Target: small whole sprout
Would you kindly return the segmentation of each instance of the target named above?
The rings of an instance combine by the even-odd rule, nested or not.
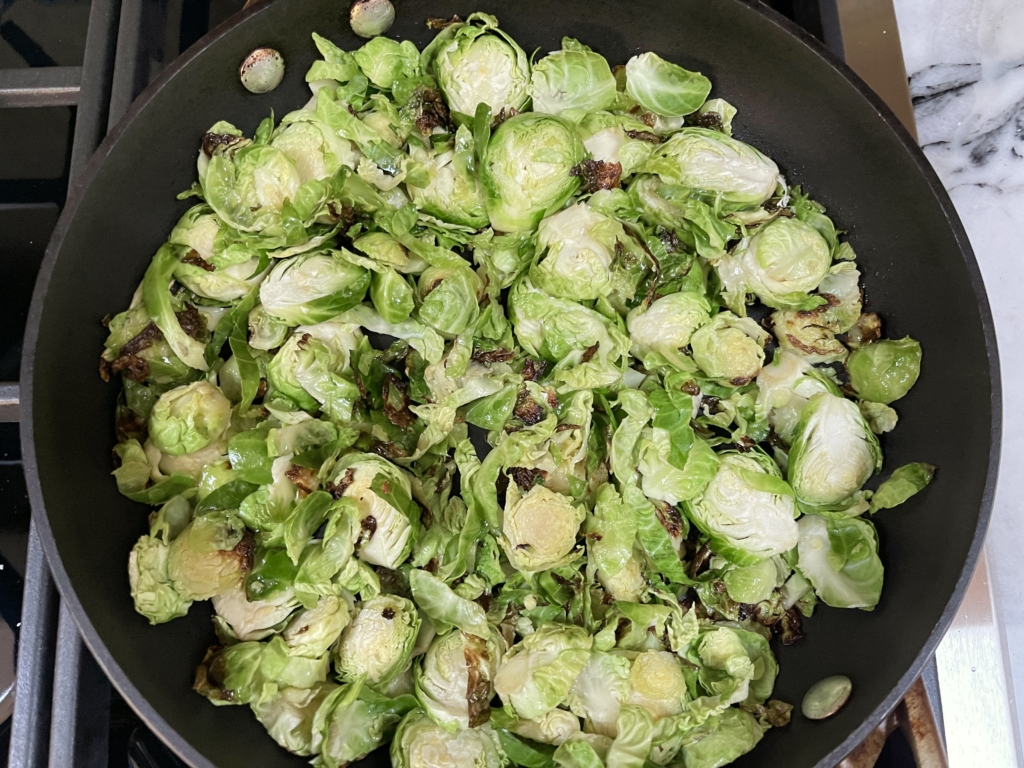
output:
[[[154,405],[149,420],[149,434],[153,444],[163,452],[171,456],[180,456],[193,453],[209,445],[219,438],[227,428],[231,414],[231,403],[216,387],[205,380],[166,391]]]
[[[365,38],[370,38],[385,34],[395,21],[395,9],[390,0],[356,0],[351,6],[349,15],[351,28],[356,35]]]
[[[382,595],[365,602],[350,624],[346,627],[336,648],[336,666],[342,679],[352,683],[363,675],[370,686],[384,686],[407,669],[410,663],[412,650],[420,628],[421,620],[415,605],[409,600],[393,595]]]
[[[277,50],[267,47],[254,49],[243,61],[239,70],[239,77],[244,87],[249,91],[257,95],[267,93],[277,88],[282,81],[285,73],[285,64],[283,56]]]

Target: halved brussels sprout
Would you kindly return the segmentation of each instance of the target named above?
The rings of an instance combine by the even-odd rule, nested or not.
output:
[[[373,687],[384,686],[408,668],[411,662],[411,656],[420,628],[421,620],[415,605],[410,601],[394,595],[381,595],[363,603],[350,624],[346,627],[334,652],[337,672],[344,681],[353,682],[365,676],[366,683]]]
[[[725,584],[730,598],[739,603],[756,604],[769,599],[773,591],[782,585],[790,569],[780,567],[778,558],[771,558],[752,565],[731,568],[721,577]]]
[[[488,720],[490,701],[494,695],[493,680],[501,660],[503,641],[493,631],[486,640],[455,629],[434,639],[424,656],[415,667],[416,695],[429,716],[436,722],[450,730],[463,729],[480,725]]]
[[[290,158],[295,165],[301,183],[332,178],[343,166],[353,170],[357,166],[359,154],[351,142],[341,137],[310,110],[301,110],[284,116],[279,127],[270,141],[270,146],[277,148]]]
[[[695,112],[705,101],[711,89],[711,81],[699,73],[691,72],[663,59],[651,51],[631,58],[625,66],[627,94],[648,111],[663,116],[684,116]]]
[[[698,528],[708,536],[713,551],[740,565],[750,565],[793,548],[797,541],[796,509],[792,491],[782,478],[781,472],[771,458],[756,449],[747,453],[723,452],[717,455],[721,462],[716,474],[701,495],[686,504],[687,513]]]
[[[430,156],[427,152],[416,147],[410,147],[410,153],[413,159],[423,164],[429,176],[429,183],[423,187],[409,186],[411,198],[418,208],[446,222],[463,225],[478,229],[488,225],[488,219],[484,197],[480,186],[468,163],[464,154],[472,155],[471,140],[468,127],[463,126],[458,129],[455,149]]]
[[[743,386],[755,378],[761,370],[765,358],[764,347],[770,337],[757,322],[747,317],[738,317],[727,310],[719,313],[694,333],[691,342],[694,362],[709,377],[726,386]]]
[[[314,764],[319,768],[343,768],[362,759],[391,739],[402,717],[417,708],[415,697],[403,695],[392,698],[375,692],[361,683],[342,685],[332,692],[317,711],[313,720],[314,739],[319,737],[320,753]]]
[[[230,265],[211,271],[202,266],[182,261],[174,270],[175,279],[198,296],[221,302],[229,302],[242,298],[255,286],[260,283],[267,271],[258,271],[259,260],[255,257],[248,261]]]
[[[562,565],[577,556],[576,538],[586,514],[585,507],[573,505],[572,500],[543,486],[535,486],[522,495],[517,484],[511,483],[507,491],[501,543],[512,566],[518,570],[528,573],[545,570]]]
[[[708,696],[716,696],[724,704],[742,703],[749,706],[762,703],[771,695],[778,671],[778,666],[766,639],[758,633],[732,627],[720,626],[709,626],[701,629],[696,641],[690,645],[686,658],[698,666],[697,679],[700,686]]]
[[[625,231],[621,223],[612,218],[594,211],[585,203],[579,203],[540,221],[537,233],[537,246],[543,257],[530,271],[530,278],[535,285],[553,296],[578,301],[591,300],[614,293],[619,293],[619,303],[634,296],[640,273],[631,278],[622,263],[628,259],[641,264],[645,261],[645,253]]]
[[[617,163],[621,166],[621,179],[630,176],[643,166],[653,152],[654,147],[659,141],[646,124],[633,117],[605,112],[592,112],[584,117],[578,127],[579,133],[586,149],[594,160],[610,164]]]
[[[859,518],[833,518],[817,515],[806,515],[799,522],[799,543],[797,549],[797,569],[813,585],[815,593],[821,600],[832,607],[871,610],[878,604],[883,583],[884,569],[878,554],[877,534],[871,523]]]
[[[291,590],[284,589],[267,600],[249,600],[243,586],[239,584],[235,590],[212,597],[212,602],[218,627],[226,629],[239,641],[261,640],[273,633],[295,610],[297,603]]]
[[[301,409],[311,412],[322,410],[332,418],[345,422],[351,418],[353,405],[360,397],[359,388],[346,376],[350,352],[357,347],[361,336],[358,327],[348,324],[323,323],[316,326],[299,327],[267,364],[267,380],[274,393],[280,393]]]
[[[155,625],[186,614],[193,600],[187,592],[175,585],[168,571],[170,545],[186,528],[192,516],[191,504],[182,496],[175,496],[163,506],[153,519],[149,534],[140,537],[129,555],[128,568],[130,591],[136,610]]]
[[[350,621],[349,605],[342,598],[332,595],[322,596],[315,607],[301,610],[289,621],[282,634],[291,654],[311,658],[318,658],[324,655],[335,642]]]
[[[495,732],[488,725],[459,731],[452,733],[435,723],[421,710],[415,710],[407,715],[400,724],[393,740],[390,753],[392,765],[396,768],[502,768],[507,762]]]
[[[457,267],[429,267],[421,275],[418,282],[419,306],[416,312],[417,318],[446,338],[452,338],[470,328],[479,315],[479,302],[483,295],[483,286],[479,276],[467,265]]]
[[[474,13],[469,16],[465,24],[453,24],[446,28],[424,52],[423,57],[429,61],[451,109],[468,116],[474,115],[478,104],[486,104],[494,116],[503,110],[522,110],[529,97],[530,66],[526,54],[511,37],[499,29],[496,17],[481,13]]]
[[[580,115],[609,108],[616,99],[616,81],[605,58],[572,38],[565,37],[562,41],[562,50],[551,53],[536,63],[533,68],[530,91],[534,111],[555,115],[567,112]]]
[[[251,311],[248,318],[249,344],[252,348],[268,351],[278,348],[285,342],[291,329],[290,325],[268,314],[260,304]]]
[[[685,187],[708,196],[712,201],[719,200],[723,210],[745,210],[757,208],[773,195],[780,180],[779,170],[773,161],[751,146],[712,130],[700,128],[685,128],[662,144],[656,146],[650,158],[643,168],[643,172],[657,174],[664,182]]]
[[[191,384],[175,388],[162,394],[153,407],[149,420],[149,435],[154,445],[164,453],[174,457],[193,453],[208,446],[222,436],[229,424],[231,413],[231,403],[216,387],[206,381],[199,381]]]
[[[656,367],[657,360],[647,361],[651,353],[657,353],[678,370],[692,370],[692,364],[689,358],[683,351],[690,343],[695,331],[709,321],[711,306],[702,294],[689,291],[683,291],[658,298],[644,310],[642,305],[630,311],[626,321],[632,343],[631,353],[649,368]]]
[[[729,294],[729,307],[735,311],[741,312],[746,293],[753,293],[764,304],[777,309],[812,309],[826,301],[820,297],[808,296],[818,286],[828,273],[832,261],[829,246],[815,228],[795,218],[778,218],[758,229],[754,235],[740,244],[733,253],[723,258],[716,266],[724,287]]]
[[[631,660],[622,655],[593,651],[587,663],[574,682],[566,698],[566,702],[574,714],[585,719],[588,731],[614,738],[616,734],[616,724],[622,704],[630,692]]]
[[[333,492],[354,500],[357,506],[357,514],[365,538],[358,549],[359,558],[365,562],[395,570],[409,557],[415,535],[419,528],[419,510],[412,498],[411,481],[406,473],[386,460],[371,454],[354,453],[344,457],[338,462],[326,487]]]
[[[759,723],[755,716],[739,708],[726,708],[721,714],[713,715],[704,723],[688,731],[682,736],[680,754],[683,760],[680,764],[689,768],[704,768],[727,765],[750,751],[758,744],[767,728]]]
[[[208,159],[204,153],[200,153],[199,176],[207,202],[227,225],[244,232],[276,231],[281,229],[282,210],[286,204],[296,200],[303,185],[294,161],[280,150],[266,145],[254,145],[243,139],[233,147],[223,143]],[[215,125],[209,133],[217,133]]]
[[[851,384],[861,397],[870,401],[887,405],[905,396],[917,381],[920,371],[922,352],[920,344],[910,337],[899,340],[883,340],[855,349],[846,364]]]
[[[589,661],[592,639],[582,628],[569,625],[545,624],[524,638],[508,651],[494,679],[494,688],[505,704],[511,706],[520,718],[535,719],[554,709],[566,697],[577,677]]]
[[[480,169],[480,180],[483,186],[489,219],[495,230],[503,232],[519,232],[533,230],[544,216],[559,209],[579,187],[579,178],[572,174],[573,169],[585,158],[586,152],[573,126],[560,118],[539,113],[523,113],[507,120],[498,127],[484,151]]]
[[[255,716],[277,743],[294,754],[305,756],[319,753],[322,737],[313,727],[316,713],[327,697],[339,687],[332,683],[323,683],[309,689],[286,687],[279,690],[275,695],[252,702],[251,706]]]
[[[881,467],[882,456],[878,441],[855,403],[829,393],[820,393],[811,397],[804,408],[794,432],[788,467],[788,479],[799,500],[805,504],[816,506],[826,506],[840,504],[855,493],[874,472]]]
[[[838,387],[822,373],[810,365],[798,354],[784,349],[777,351],[771,363],[763,367],[757,376],[758,395],[757,407],[767,413],[769,421],[779,436],[786,442],[790,442],[803,409],[811,396],[824,392],[839,396]]]
[[[655,721],[680,714],[683,710],[688,699],[687,684],[679,659],[674,653],[650,650],[640,653],[632,662],[629,675],[629,691],[623,703],[640,705],[651,714]]]
[[[202,600],[231,592],[238,587],[244,574],[250,569],[255,547],[251,536],[238,516],[232,512],[218,511],[207,513],[195,518],[170,545],[167,560],[167,573],[176,591],[192,600]]]
[[[279,262],[260,286],[260,299],[264,309],[270,315],[291,324],[314,324],[328,320],[362,302],[371,280],[368,271],[353,264],[336,251],[322,250],[302,254]]]

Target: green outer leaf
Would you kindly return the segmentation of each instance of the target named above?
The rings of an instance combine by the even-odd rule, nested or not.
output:
[[[682,562],[672,545],[671,539],[659,520],[654,506],[639,489],[633,486],[625,486],[622,490],[624,503],[632,508],[636,519],[638,540],[648,557],[659,572],[672,583],[687,585],[693,583],[686,573]]]
[[[334,503],[333,497],[325,491],[315,491],[303,499],[292,511],[284,526],[284,538],[287,552],[293,563],[298,565],[300,556],[313,534],[326,519],[329,509]]]
[[[266,439],[269,424],[265,423],[258,428],[236,435],[229,440],[228,447],[228,455],[233,470],[239,479],[259,485],[270,485],[274,480],[270,470],[274,460],[269,455]]]
[[[626,65],[626,93],[648,111],[665,116],[682,116],[692,113],[701,107],[711,90],[711,81],[699,73],[688,71],[650,52],[632,58]]]
[[[883,482],[875,492],[870,501],[870,512],[874,513],[882,509],[888,509],[900,505],[925,488],[932,480],[936,467],[927,463],[911,463],[894,470],[890,478]]]
[[[525,768],[555,768],[555,763],[552,757],[556,748],[550,745],[542,744],[520,737],[502,728],[495,728],[503,751],[513,764]]]
[[[150,318],[160,330],[176,355],[188,366],[203,371],[209,370],[209,366],[205,358],[205,345],[187,335],[181,327],[173,309],[170,291],[170,283],[174,270],[180,262],[180,257],[185,251],[184,247],[165,244],[157,252],[149,266],[143,279],[143,298]]]
[[[235,510],[246,497],[258,490],[259,485],[242,480],[235,479],[218,487],[197,504],[194,515],[200,515],[210,511],[225,510]]]
[[[443,634],[449,627],[454,625],[464,632],[488,640],[492,636],[485,610],[477,603],[460,597],[443,582],[428,572],[418,569],[414,569],[409,572],[409,582],[413,597],[419,609],[432,620],[438,633]]]
[[[126,497],[134,501],[154,505],[161,504],[195,486],[196,482],[191,476],[183,473],[173,473],[172,475],[142,491],[123,493]]]

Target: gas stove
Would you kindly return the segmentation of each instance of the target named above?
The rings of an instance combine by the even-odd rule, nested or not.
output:
[[[11,768],[43,766],[169,768],[183,765],[145,726],[114,690],[82,643],[69,613],[61,604],[32,523],[20,460],[17,381],[22,336],[35,276],[67,192],[97,145],[148,83],[183,50],[243,7],[239,0],[11,0],[0,0],[0,235],[0,261],[4,277],[0,293],[0,575],[0,754],[8,753]],[[771,0],[767,4],[793,20],[848,62],[885,100],[913,134],[913,116],[891,0]],[[843,768],[945,768],[937,670],[933,661],[906,699],[869,739],[840,764]]]

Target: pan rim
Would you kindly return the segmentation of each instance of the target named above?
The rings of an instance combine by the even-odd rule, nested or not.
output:
[[[260,0],[205,35],[172,63],[143,91],[101,143],[68,194],[39,271],[26,324],[20,373],[22,402],[20,432],[24,471],[34,524],[62,600],[66,602],[84,642],[111,683],[140,718],[176,755],[195,768],[216,768],[214,764],[170,725],[139,691],[108,650],[83,607],[62,562],[45,507],[36,458],[33,425],[33,393],[34,359],[47,291],[66,233],[89,186],[122,134],[164,86],[212,44],[270,6],[275,0]],[[808,49],[853,87],[894,134],[912,159],[938,203],[961,252],[978,306],[988,361],[991,417],[988,467],[978,513],[978,520],[964,566],[949,600],[919,653],[887,697],[837,746],[818,762],[815,768],[831,768],[854,749],[902,699],[950,627],[976,569],[991,518],[998,475],[1002,433],[1002,393],[999,358],[993,317],[978,262],[955,206],[923,151],[880,97],[836,55],[798,25],[763,4],[749,0],[729,0],[762,17]]]

